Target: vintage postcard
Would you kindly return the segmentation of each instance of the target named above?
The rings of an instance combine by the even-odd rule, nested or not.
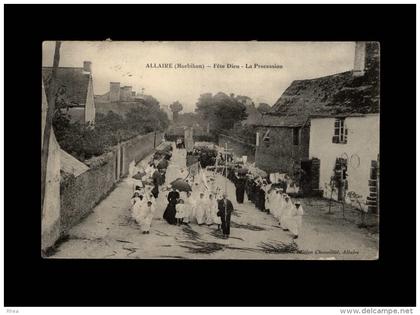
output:
[[[282,42],[116,41],[47,41],[43,42],[42,93],[42,254],[43,258],[128,259],[314,260],[374,260],[379,258],[380,174],[379,138],[380,104],[380,46],[378,42]]]

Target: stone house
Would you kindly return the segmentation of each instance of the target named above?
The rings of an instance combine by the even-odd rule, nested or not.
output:
[[[335,153],[331,148],[320,146],[319,143],[325,143],[328,134],[328,142],[335,144],[343,143],[348,131],[341,123],[345,117],[353,116],[347,121],[352,123],[352,130],[362,130],[365,121],[369,119],[379,120],[379,44],[375,42],[357,42],[355,46],[354,70],[313,79],[293,81],[268,113],[263,116],[262,122],[258,125],[256,153],[256,166],[269,172],[279,171],[299,178],[306,191],[317,190],[323,190],[325,180],[323,159],[325,160],[325,151],[331,150]],[[326,133],[322,133],[318,127],[325,123]],[[360,147],[359,151],[367,149],[361,143],[357,143],[351,142]],[[356,115],[361,126],[353,125]],[[335,131],[329,124],[337,124]],[[329,119],[321,122],[321,116]],[[365,116],[369,114],[377,114],[372,116]],[[336,132],[330,136],[329,132]]]
[[[57,95],[57,105],[60,104],[61,110],[69,114],[71,121],[75,122],[76,121],[83,123],[94,123],[96,110],[95,105],[93,86],[93,79],[91,65],[91,61],[84,61],[83,67],[59,67],[57,70],[57,80],[58,84]],[[43,67],[42,72],[43,80],[45,87],[47,98],[49,94],[49,84],[51,79],[52,67]]]
[[[357,114],[349,112],[338,115],[318,115],[311,117],[309,156],[320,160],[319,187],[324,197],[356,204],[357,200],[352,197],[358,196],[361,207],[377,213],[377,187],[379,168],[379,124],[380,120],[379,113]]]

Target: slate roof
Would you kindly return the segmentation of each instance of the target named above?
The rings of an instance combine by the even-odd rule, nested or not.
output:
[[[89,73],[85,73],[81,67],[59,67],[57,70],[57,78],[59,86],[58,87],[61,93],[62,99],[64,101],[65,105],[70,107],[74,106],[78,107],[81,106],[85,106],[87,95],[90,77],[91,76]],[[46,90],[47,96],[48,98],[52,69],[52,67],[42,67],[42,73],[43,79]]]
[[[292,127],[301,126],[312,116],[353,116],[362,114],[379,113],[379,45],[370,42],[367,46],[367,53],[369,56],[367,60],[367,70],[363,76],[354,76],[352,71],[344,72],[313,79],[293,81],[291,84],[272,107],[271,111],[265,114],[260,125],[265,126]]]

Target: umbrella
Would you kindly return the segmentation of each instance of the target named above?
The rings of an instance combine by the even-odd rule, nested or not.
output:
[[[163,169],[168,167],[169,164],[167,160],[165,159],[161,160],[157,165],[158,170],[159,169]]]
[[[243,175],[247,174],[248,173],[248,169],[246,168],[242,168],[238,170],[238,174]]]
[[[179,178],[170,183],[172,187],[172,188],[176,189],[180,191],[186,191],[184,192],[192,191],[191,186],[184,180]]]
[[[143,171],[138,171],[137,174],[133,175],[132,178],[139,180],[140,180],[147,174]]]
[[[170,145],[165,146],[162,150],[162,151],[167,152],[171,151],[172,150],[172,146]]]

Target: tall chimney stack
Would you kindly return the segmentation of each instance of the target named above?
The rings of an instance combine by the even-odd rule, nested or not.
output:
[[[356,76],[363,76],[365,73],[365,69],[366,49],[366,43],[364,42],[356,42],[355,49],[354,66],[353,71],[353,75]]]
[[[120,82],[110,82],[110,86],[109,99],[111,102],[116,102],[120,101]]]
[[[91,68],[92,62],[90,61],[84,61],[83,64],[83,71],[91,73]]]

